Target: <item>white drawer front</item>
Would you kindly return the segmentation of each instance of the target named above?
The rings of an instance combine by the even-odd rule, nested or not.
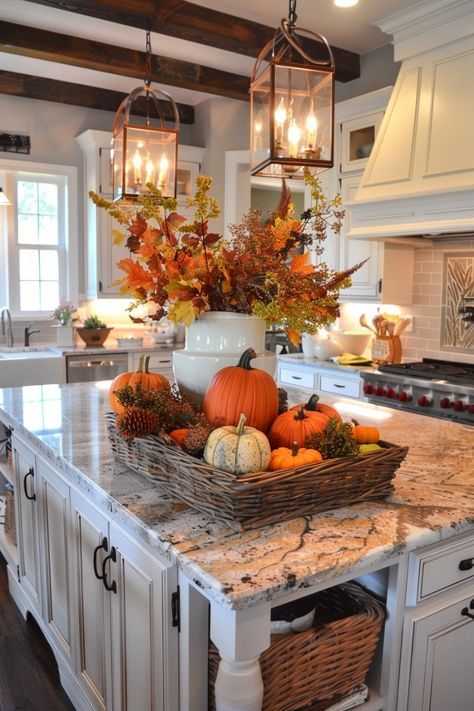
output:
[[[314,389],[314,385],[315,377],[314,373],[303,370],[297,370],[286,368],[280,368],[280,382],[304,388]]]
[[[157,371],[168,370],[172,370],[173,362],[172,354],[167,355],[163,354],[161,355],[154,355],[150,356],[149,365],[149,370]]]
[[[446,545],[446,550],[430,556],[421,558],[420,562],[419,585],[419,596],[420,600],[445,589],[474,578],[474,539],[468,542]]]
[[[341,378],[336,375],[327,375],[325,374],[320,376],[320,383],[319,390],[326,392],[348,397],[358,398],[360,394],[360,379],[358,378],[353,380],[351,379]]]

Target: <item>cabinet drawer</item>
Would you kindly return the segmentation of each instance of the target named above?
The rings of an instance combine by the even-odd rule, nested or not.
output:
[[[326,392],[348,397],[358,398],[360,394],[360,378],[355,379],[341,378],[337,376],[323,374],[320,378],[320,383],[319,390]]]
[[[292,385],[303,388],[314,389],[315,374],[305,370],[298,370],[286,368],[280,368],[280,382],[283,383]]]
[[[413,579],[418,581],[417,590],[408,588],[408,604],[414,604],[439,592],[449,589],[474,578],[474,536],[470,538],[455,542],[443,544],[424,554],[412,554],[410,565],[413,572]]]
[[[158,371],[160,372],[164,370],[172,370],[173,362],[173,358],[171,353],[168,355],[163,354],[159,355],[151,355],[149,362],[149,370]]]

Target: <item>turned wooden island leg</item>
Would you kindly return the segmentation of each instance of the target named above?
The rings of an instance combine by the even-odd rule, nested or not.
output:
[[[211,603],[211,617],[210,636],[219,651],[221,659],[215,685],[216,711],[260,711],[262,707],[263,693],[263,685],[260,668],[259,656],[270,644],[270,604],[265,604],[237,611],[224,608],[216,603]]]

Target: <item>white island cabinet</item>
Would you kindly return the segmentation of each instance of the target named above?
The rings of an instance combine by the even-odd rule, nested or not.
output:
[[[57,392],[45,391],[43,398],[61,402],[63,430],[55,434],[36,426],[21,388],[2,391],[0,420],[12,433],[19,561],[7,556],[11,590],[25,616],[29,611],[37,621],[56,655],[62,683],[77,710],[206,711],[208,707],[207,663],[209,639],[218,649],[221,659],[215,687],[218,711],[260,711],[264,689],[259,658],[272,642],[270,624],[271,608],[349,581],[358,581],[384,602],[387,612],[378,646],[368,674],[369,698],[359,707],[361,711],[471,711],[473,694],[472,665],[474,650],[474,497],[471,480],[474,463],[474,428],[328,395],[324,400],[344,406],[344,417],[353,406],[361,423],[378,423],[382,438],[410,448],[394,482],[394,492],[386,499],[366,502],[239,533],[171,499],[151,480],[135,473],[114,459],[106,433],[107,393],[90,383],[57,386]],[[289,391],[291,405],[302,393]]]

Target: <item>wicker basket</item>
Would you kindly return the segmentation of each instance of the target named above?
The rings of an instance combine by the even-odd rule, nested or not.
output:
[[[17,545],[16,528],[15,505],[15,498],[13,486],[6,486],[6,498],[5,521],[4,531],[6,535],[14,545]]]
[[[385,442],[379,443],[384,449],[371,454],[327,460],[323,462],[290,469],[237,476],[223,471],[185,453],[175,445],[155,436],[150,436],[142,439],[126,440],[117,432],[114,413],[107,413],[106,417],[108,432],[113,450],[118,459],[135,471],[152,478],[169,494],[208,516],[221,522],[238,531],[250,529],[363,501],[385,497],[392,491],[391,480],[409,449]]]
[[[385,615],[383,606],[355,583],[347,583],[315,594],[316,612],[313,627],[308,631],[278,635],[272,635],[270,647],[260,656],[261,669],[264,686],[263,711],[290,711],[306,708],[319,711],[347,696],[364,683],[379,639]],[[214,686],[220,658],[216,647],[210,642],[209,651],[209,711],[215,711]]]

